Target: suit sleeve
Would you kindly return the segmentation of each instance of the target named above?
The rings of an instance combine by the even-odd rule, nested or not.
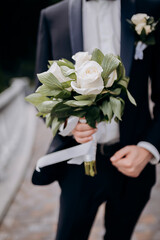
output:
[[[159,25],[156,32],[156,44],[154,47],[153,52],[153,56],[151,69],[150,73],[152,93],[151,94],[151,98],[154,104],[153,112],[154,118],[145,138],[144,141],[149,142],[156,147],[156,148],[160,153],[160,23]]]
[[[37,41],[36,58],[35,74],[43,72],[47,70],[48,60],[52,58],[51,55],[51,42],[49,32],[49,30],[46,17],[46,11],[47,10],[43,9],[40,14],[39,26],[38,30]],[[36,88],[41,84],[36,76]]]

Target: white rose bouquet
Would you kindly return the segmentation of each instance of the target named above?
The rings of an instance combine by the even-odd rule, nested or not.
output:
[[[143,52],[147,47],[149,45],[154,45],[155,43],[155,37],[154,32],[159,21],[155,21],[153,16],[148,16],[147,14],[143,13],[139,13],[132,16],[131,20],[127,20],[135,33],[136,42],[136,50],[135,57],[136,61],[138,59],[142,60],[143,58]]]
[[[38,110],[37,116],[43,116],[46,120],[46,126],[51,127],[54,137],[63,125],[64,131],[68,124],[71,117],[76,119],[85,118],[86,121],[91,127],[96,128],[96,124],[103,121],[110,122],[113,118],[117,121],[122,120],[122,116],[124,109],[125,103],[122,96],[127,95],[132,104],[136,105],[135,101],[127,89],[129,81],[129,78],[125,76],[125,70],[120,58],[112,54],[104,55],[99,49],[95,49],[91,55],[86,52],[78,52],[72,57],[75,62],[75,64],[65,59],[61,59],[56,61],[49,61],[48,71],[41,73],[37,75],[42,85],[37,89],[35,93],[29,95],[25,99],[36,107]],[[83,162],[86,162],[85,166],[86,174],[93,176],[96,172],[95,165],[95,159],[91,159]],[[74,125],[68,130],[70,131],[76,126]]]

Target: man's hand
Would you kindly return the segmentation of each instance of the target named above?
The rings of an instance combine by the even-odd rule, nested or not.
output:
[[[76,127],[72,132],[73,135],[75,139],[78,143],[85,143],[91,141],[93,139],[92,135],[98,130],[91,127],[87,124],[85,123],[81,123],[79,122]]]
[[[119,171],[128,176],[133,177],[138,177],[144,168],[151,159],[153,156],[149,151],[141,147],[135,145],[131,145],[123,148],[116,152],[110,159],[112,163]]]

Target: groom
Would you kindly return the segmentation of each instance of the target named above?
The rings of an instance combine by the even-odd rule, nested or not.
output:
[[[130,78],[129,89],[137,103],[137,107],[132,106],[127,100],[124,113],[121,124],[112,123],[105,126],[104,131],[104,140],[98,144],[97,157],[97,174],[94,178],[84,175],[84,166],[70,165],[65,162],[42,168],[40,173],[35,171],[32,178],[33,184],[40,185],[45,185],[57,180],[61,188],[60,205],[60,210],[56,240],[84,240],[88,239],[89,233],[98,209],[101,203],[106,202],[105,221],[105,226],[106,230],[104,239],[109,240],[129,240],[131,236],[136,223],[142,211],[150,196],[151,189],[155,182],[155,164],[159,162],[160,141],[160,38],[158,30],[154,32],[156,40],[156,44],[145,49],[143,59],[139,60],[134,60],[135,46],[134,33],[126,20],[131,18],[135,13],[145,13],[158,19],[160,10],[160,0],[144,0],[140,1],[136,0],[101,0],[97,1],[75,0],[67,0],[42,10],[40,20],[39,27],[37,51],[36,73],[46,71],[48,60],[64,58],[71,60],[72,55],[79,51],[88,51],[91,53],[94,48],[100,48],[105,54],[111,52],[117,55],[120,55],[126,69],[126,73]],[[50,146],[48,153],[56,151],[89,141],[96,130],[92,129],[85,123],[78,123],[71,136],[63,137],[57,134]],[[150,114],[148,100],[148,78],[150,77],[152,84],[152,99],[154,103],[153,118]],[[37,81],[37,85],[41,84]]]

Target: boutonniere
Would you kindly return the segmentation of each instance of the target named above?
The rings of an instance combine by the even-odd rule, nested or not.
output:
[[[153,17],[143,13],[139,13],[132,16],[131,20],[127,20],[135,33],[135,39],[136,39],[135,43],[136,45],[135,54],[134,58],[137,60],[138,59],[142,60],[143,58],[143,51],[150,45],[154,45],[156,41],[155,42],[155,37],[154,32],[159,21],[160,20],[156,21],[155,22],[154,17]]]

